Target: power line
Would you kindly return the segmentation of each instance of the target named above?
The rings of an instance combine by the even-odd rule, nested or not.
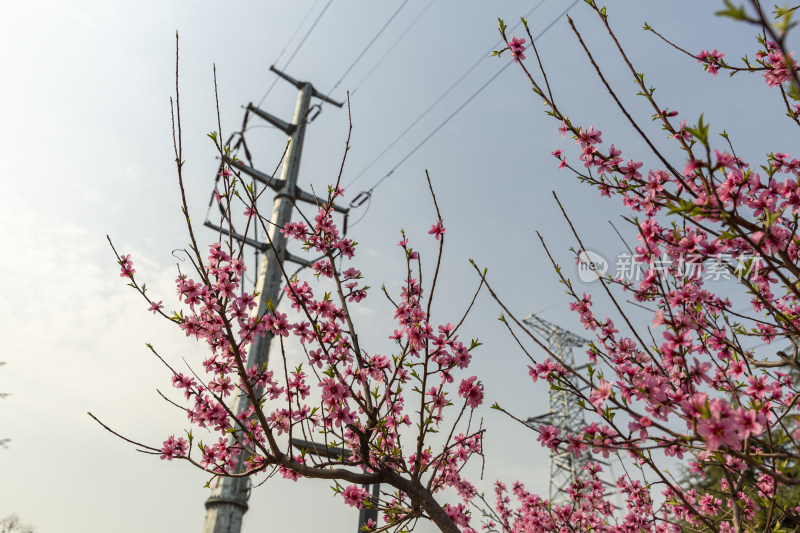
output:
[[[432,137],[439,131],[453,118],[488,86],[500,76],[500,74],[513,64],[513,61],[509,61],[475,92],[418,144],[405,156],[385,175],[369,190],[372,191],[385,180],[393,174],[395,170],[403,164],[407,160]]]
[[[403,2],[391,16],[383,26],[372,39],[364,48],[335,84],[328,92],[328,94],[333,94],[333,92],[361,59],[364,55],[372,46],[380,36],[387,28],[404,7],[405,7],[409,0],[404,0]]]
[[[310,15],[317,6],[321,0],[316,0],[309,9],[304,16],[292,35],[289,39],[277,58],[276,59],[273,64],[277,64],[278,62],[287,50],[290,44],[294,39],[297,35],[304,24]]]
[[[372,74],[383,62],[383,61],[403,39],[406,35],[416,24],[433,4],[435,0],[431,0],[428,4],[406,28],[374,65],[360,81],[355,86],[351,92],[351,96],[355,95],[358,89]]]
[[[572,297],[565,297],[543,308],[538,310],[533,313],[534,315],[538,315],[555,307],[559,306],[572,300]]]
[[[454,89],[483,61],[490,55],[493,50],[503,43],[502,38],[492,46],[487,53],[483,55],[443,93],[399,135],[353,179],[347,185],[348,187],[354,183],[359,179],[398,142]],[[540,7],[546,0],[540,0],[540,2],[529,11],[524,17],[528,17]],[[578,2],[574,2],[571,6],[552,22],[551,25],[554,23]],[[518,22],[510,31],[514,31],[522,22]],[[545,31],[551,27],[549,25]],[[446,121],[450,121],[451,116]],[[381,181],[387,177],[387,174]],[[500,75],[498,72],[495,76]]]
[[[297,54],[325,13],[334,0],[328,0],[328,1],[300,42],[292,54],[281,68],[281,70],[285,70]],[[259,101],[257,107],[261,106],[263,102],[270,93],[277,83],[278,78],[277,76]]]
[[[324,7],[316,19],[302,39],[298,46],[288,60],[281,70],[285,70],[285,68],[289,65],[301,48],[316,26],[322,18],[327,10],[330,6],[334,0],[328,0],[327,4]]]

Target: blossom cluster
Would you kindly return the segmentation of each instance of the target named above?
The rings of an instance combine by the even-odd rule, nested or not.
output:
[[[602,280],[621,317],[596,315],[591,294],[578,295],[560,270],[556,271],[574,299],[570,306],[593,337],[588,350],[588,373],[564,364],[553,355],[528,367],[532,381],[545,380],[558,390],[567,390],[585,409],[586,415],[600,418],[578,429],[545,424],[534,426],[540,444],[556,453],[580,457],[617,455],[660,477],[665,489],[660,507],[654,504],[650,489],[628,475],[619,479],[617,489],[626,494],[629,514],[619,515],[608,510],[608,494],[599,483],[596,492],[588,490],[600,469],[593,467],[570,488],[571,503],[560,507],[527,492],[520,483],[513,486],[518,505],[515,511],[504,485],[498,485],[495,512],[487,527],[497,531],[555,531],[559,530],[628,531],[680,531],[680,523],[708,531],[737,531],[762,510],[779,523],[779,516],[798,517],[796,508],[775,509],[772,496],[787,488],[787,466],[800,464],[798,419],[800,311],[798,211],[800,207],[800,161],[797,154],[771,152],[762,164],[752,166],[735,154],[733,146],[713,147],[702,118],[695,124],[677,120],[678,112],[659,105],[639,74],[632,70],[642,95],[658,111],[653,117],[686,157],[680,164],[671,163],[654,147],[664,167],[647,169],[643,160],[624,156],[621,148],[613,144],[604,149],[602,132],[593,126],[581,127],[567,118],[528,72],[528,78],[560,124],[559,133],[573,136],[581,166],[570,165],[562,148],[553,152],[560,169],[568,168],[582,181],[597,188],[601,196],[616,197],[637,217],[632,219],[639,243],[630,257],[644,266],[642,278],[607,277]],[[716,261],[720,269],[747,271],[737,280],[749,294],[751,313],[735,311],[731,301],[707,287],[703,276],[687,274],[676,265],[700,264],[729,257],[738,267]],[[764,48],[756,57],[767,85],[774,88],[791,81],[798,64],[772,40],[760,39]],[[665,475],[663,465],[670,459],[687,457],[695,474],[721,468],[726,474],[705,493]],[[634,328],[614,287],[654,313],[647,333]],[[721,52],[704,50],[695,58],[713,75],[728,67]],[[759,351],[754,342],[791,344],[785,351]],[[590,2],[608,29],[605,12]],[[747,484],[755,471],[758,482]]]
[[[433,494],[451,486],[465,503],[441,508],[442,517],[459,508],[458,523],[469,523],[469,513],[464,507],[475,495],[475,487],[460,474],[464,465],[472,456],[482,453],[482,432],[462,423],[460,414],[451,425],[465,431],[452,433],[439,452],[428,446],[405,448],[402,441],[425,442],[426,436],[440,430],[447,407],[459,402],[462,415],[482,405],[485,391],[477,376],[454,377],[468,368],[473,356],[451,323],[437,324],[429,322],[423,288],[419,280],[419,253],[409,247],[407,237],[401,242],[408,273],[394,311],[397,328],[389,338],[396,344],[394,354],[369,354],[359,344],[350,308],[368,297],[362,274],[356,267],[336,268],[337,260],[354,258],[355,243],[341,234],[328,207],[343,190],[334,188],[329,202],[319,208],[312,224],[302,221],[288,223],[280,232],[307,250],[323,254],[311,267],[318,283],[329,282],[333,289],[326,292],[299,278],[286,279],[282,291],[293,316],[270,306],[259,305],[260,294],[245,292],[241,286],[246,266],[223,242],[210,245],[207,257],[195,259],[196,277],[181,272],[176,280],[177,296],[184,308],[169,316],[162,312],[163,304],[150,302],[150,310],[168,317],[186,334],[205,344],[209,353],[202,362],[205,379],[173,371],[172,384],[184,394],[188,419],[194,425],[217,434],[217,442],[193,442],[197,437],[167,437],[160,450],[161,459],[184,458],[220,476],[239,472],[237,465],[241,460],[252,475],[274,467],[284,478],[295,480],[338,465],[368,475],[389,471],[412,480],[428,479]],[[343,447],[344,455],[337,460],[292,453],[290,444],[280,444],[278,439],[300,434],[315,436],[313,440]],[[273,349],[280,349],[284,370],[246,367],[248,351],[259,337],[274,338]],[[412,517],[396,510],[412,506],[408,493],[398,490],[393,499],[384,502],[387,520],[402,523]],[[294,337],[306,356],[305,364],[289,370],[283,343]],[[362,507],[367,495],[362,488],[352,484],[339,492],[347,505]],[[428,232],[442,245],[445,227],[440,217]],[[130,256],[120,257],[121,272],[135,283]],[[421,391],[408,408],[408,391]],[[239,398],[247,398],[238,412],[234,412]],[[418,438],[413,438],[413,418],[417,423]],[[193,457],[193,446],[201,452]]]
[[[525,38],[520,39],[515,36],[509,43],[508,41],[508,46],[511,52],[514,62],[518,62],[527,59],[523,52],[526,50],[525,44],[526,40]]]

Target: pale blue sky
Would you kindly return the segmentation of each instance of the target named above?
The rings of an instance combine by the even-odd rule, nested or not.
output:
[[[9,1],[0,1],[0,64],[5,81],[0,89],[0,170],[5,188],[0,209],[5,254],[0,269],[5,288],[0,318],[3,343],[0,389],[13,394],[0,404],[0,437],[11,437],[10,449],[0,451],[0,516],[15,512],[43,532],[200,531],[204,516],[204,475],[181,463],[167,463],[135,452],[132,446],[104,432],[85,415],[90,410],[128,436],[153,444],[186,427],[184,417],[158,398],[155,389],[169,390],[169,376],[143,346],[150,341],[171,361],[200,360],[202,347],[146,312],[146,305],[124,284],[104,236],[109,234],[121,252],[133,254],[137,272],[153,291],[172,299],[175,261],[170,251],[185,245],[171,146],[168,100],[174,89],[174,34],[181,34],[181,89],[187,185],[193,220],[203,220],[216,166],[207,132],[217,129],[211,64],[216,62],[224,137],[241,124],[243,104],[258,102],[274,78],[268,70],[313,2],[193,2]],[[624,249],[606,221],[619,222],[620,206],[558,171],[550,152],[563,147],[572,161],[577,159],[516,68],[508,69],[376,190],[369,213],[350,233],[360,244],[359,264],[370,285],[394,287],[403,270],[396,244],[401,226],[424,252],[432,249],[426,232],[436,216],[423,181],[425,168],[430,171],[448,232],[444,276],[434,311],[440,322],[456,321],[477,279],[466,259],[485,266],[508,306],[521,316],[546,308],[543,317],[569,328],[577,325],[534,232],[540,230],[567,272],[574,273],[567,249],[573,245],[550,194],[556,190],[592,250],[611,256]],[[760,79],[714,78],[640,28],[645,20],[693,51],[718,47],[731,59],[756,50],[751,29],[712,17],[721,1],[608,1],[611,22],[635,64],[658,89],[657,99],[692,122],[702,111],[716,130],[727,129],[741,156],[755,160],[768,151],[790,151],[797,147],[797,134],[782,121],[775,94]],[[353,140],[343,179],[346,184],[498,40],[497,16],[512,24],[536,3],[519,0],[492,2],[438,0],[352,97]],[[538,44],[561,105],[574,122],[597,127],[629,157],[653,161],[611,103],[562,18]],[[400,3],[342,0],[332,5],[287,71],[328,91]],[[483,340],[472,367],[485,383],[488,405],[495,401],[525,417],[546,410],[546,385],[531,385],[523,356],[497,323],[498,308],[484,296],[463,334]],[[326,481],[291,483],[275,478],[254,491],[244,531],[353,531],[357,513],[334,499]],[[522,480],[543,493],[547,490],[547,457],[530,433],[488,409],[482,411],[488,431],[484,490],[495,480]],[[348,190],[349,198],[375,183],[509,60],[485,59],[466,80]],[[300,183],[323,191],[338,170],[347,130],[346,113],[327,105],[307,133]],[[635,96],[632,81],[594,16],[581,3],[571,11],[616,89],[663,146],[663,133],[649,123],[650,110]],[[412,0],[333,95],[337,100],[358,83],[429,1]],[[359,318],[375,350],[393,330],[390,307],[374,292]],[[286,140],[275,130],[260,128],[248,137],[258,168],[273,169]],[[295,89],[280,81],[261,107],[289,121],[294,108]],[[564,0],[547,0],[530,20],[535,34],[571,3]],[[201,229],[202,241],[211,242],[212,232]]]

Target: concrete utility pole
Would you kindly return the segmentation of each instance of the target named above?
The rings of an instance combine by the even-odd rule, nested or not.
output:
[[[285,132],[291,139],[285,158],[280,179],[270,181],[270,176],[251,167],[238,163],[235,168],[276,191],[270,225],[270,238],[275,250],[274,255],[268,243],[264,244],[234,233],[206,221],[206,226],[229,235],[245,244],[256,246],[264,251],[255,290],[261,293],[257,307],[252,311],[262,316],[268,309],[268,305],[277,305],[282,279],[281,263],[291,261],[309,267],[310,261],[291,255],[287,250],[287,238],[279,232],[290,220],[294,204],[297,200],[316,204],[315,197],[297,187],[297,182],[304,138],[312,97],[318,98],[339,107],[343,105],[318,92],[310,83],[298,81],[272,67],[276,74],[298,88],[299,92],[293,123],[288,123],[250,104],[248,110]],[[251,484],[249,478],[222,477],[217,479],[205,504],[207,510],[203,533],[240,533],[244,514],[247,510]],[[264,336],[257,336],[248,353],[247,368],[263,368],[267,365],[272,335],[268,333]],[[239,413],[252,405],[246,395],[241,394],[233,401],[232,412]],[[244,472],[244,463],[240,461],[236,472]],[[346,212],[348,210],[334,206],[334,210]]]
[[[583,409],[564,389],[558,390],[550,389],[549,394],[549,413],[526,419],[525,423],[529,425],[547,424],[560,428],[568,433],[578,433],[585,425]],[[582,476],[584,467],[588,464],[590,457],[586,452],[576,459],[571,452],[550,451],[549,501],[558,504],[566,503],[568,499],[567,490],[576,476]],[[523,318],[523,322],[545,338],[549,349],[563,364],[575,368],[572,348],[586,345],[589,341],[534,315]]]

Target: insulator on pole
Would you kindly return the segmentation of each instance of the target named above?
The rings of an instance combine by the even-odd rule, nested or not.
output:
[[[314,104],[308,111],[306,115],[307,118],[309,123],[313,122],[318,116],[321,112],[322,108],[319,104]],[[308,116],[313,111],[314,113],[309,119]]]
[[[360,207],[362,205],[369,199],[371,195],[371,191],[362,191],[351,201],[350,206],[352,208]]]

